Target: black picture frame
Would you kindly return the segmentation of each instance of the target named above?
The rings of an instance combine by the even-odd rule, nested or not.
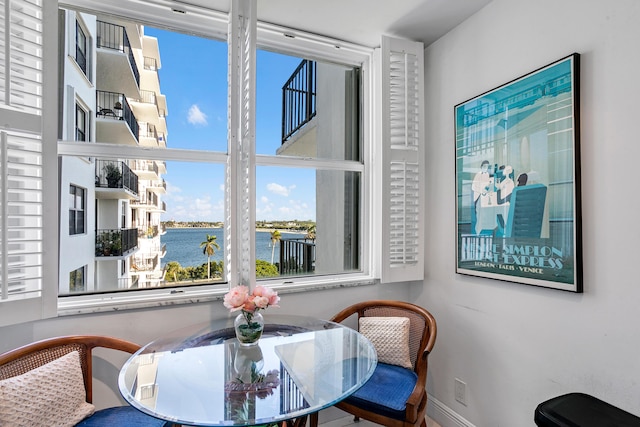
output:
[[[582,267],[579,127],[579,54],[574,53],[455,106],[456,242],[456,273],[582,293]]]

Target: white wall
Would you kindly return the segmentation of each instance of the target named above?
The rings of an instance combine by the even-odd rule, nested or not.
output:
[[[428,389],[432,399],[430,414],[445,427],[464,424],[482,427],[532,427],[536,404],[562,393],[578,391],[589,393],[640,416],[640,309],[640,287],[637,275],[640,234],[638,219],[639,200],[635,194],[640,154],[638,131],[640,8],[638,0],[496,0],[425,50],[427,155],[427,202],[426,279],[424,289],[412,298],[433,312],[439,324],[438,338],[430,359]],[[581,53],[581,121],[584,293],[578,294],[455,274],[455,202],[453,106],[574,52]],[[454,400],[454,381],[456,377],[467,383],[467,407]],[[457,415],[445,416],[448,408],[467,420],[452,421]],[[434,403],[445,408],[434,412]]]

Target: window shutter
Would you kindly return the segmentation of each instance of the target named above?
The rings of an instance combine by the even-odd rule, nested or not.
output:
[[[380,51],[382,103],[380,108],[382,168],[382,258],[381,279],[383,283],[403,281],[422,280],[424,275],[424,161],[424,56],[422,43],[383,37]]]
[[[0,113],[3,117],[0,129],[0,326],[39,319],[55,313],[55,308],[46,310],[44,282],[45,265],[50,258],[45,255],[45,225],[53,224],[55,236],[57,225],[57,216],[54,208],[52,220],[45,220],[44,202],[49,196],[44,193],[48,190],[56,191],[54,186],[46,186],[45,161],[45,145],[43,141],[43,59],[44,21],[43,0],[0,0]],[[54,282],[53,293],[57,290]]]
[[[227,166],[227,183],[233,182],[229,177],[235,177],[237,199],[233,199],[227,185],[226,210],[227,208],[226,250],[227,254],[236,253],[235,264],[233,258],[226,257],[228,280],[232,286],[240,284],[248,285],[255,282],[255,124],[256,77],[255,73],[256,55],[256,16],[257,4],[256,0],[232,0],[229,21],[229,95],[230,99],[229,116],[229,160]]]

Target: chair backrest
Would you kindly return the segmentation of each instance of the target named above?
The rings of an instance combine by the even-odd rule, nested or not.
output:
[[[361,317],[406,317],[410,319],[409,343],[410,357],[415,370],[417,367],[416,361],[423,359],[423,353],[430,353],[435,343],[437,332],[437,328],[435,318],[426,309],[411,303],[401,301],[389,300],[374,300],[357,303],[346,308],[334,316],[331,320],[339,323],[356,314],[358,319]]]
[[[542,184],[534,184],[515,188],[511,194],[508,218],[505,230],[505,237],[532,237],[539,238],[541,234],[546,197],[547,187]]]
[[[97,347],[106,348],[132,353],[136,352],[141,347],[134,343],[116,338],[106,336],[84,335],[51,338],[28,344],[0,355],[0,380],[20,375],[57,359],[73,351],[79,352],[87,397],[87,402],[92,403],[92,350]]]

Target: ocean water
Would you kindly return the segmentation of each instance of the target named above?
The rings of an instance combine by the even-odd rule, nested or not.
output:
[[[220,261],[224,259],[224,246],[223,229],[219,228],[174,228],[166,230],[166,234],[161,237],[161,243],[166,245],[166,254],[162,261],[164,265],[171,261],[177,261],[182,267],[193,266],[198,266],[207,262],[207,257],[200,246],[201,243],[206,241],[207,234],[217,236],[217,242],[220,246],[219,250],[216,249],[214,254],[211,258],[212,261]],[[266,231],[256,231],[256,258],[270,262],[272,253],[270,232]],[[300,234],[281,232],[282,238],[300,238],[304,236]],[[276,244],[274,255],[274,263],[279,262],[279,245]]]

